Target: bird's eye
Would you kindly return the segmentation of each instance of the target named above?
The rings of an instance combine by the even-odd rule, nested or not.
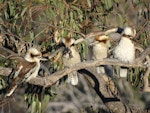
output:
[[[33,58],[34,56],[31,52],[30,56]]]

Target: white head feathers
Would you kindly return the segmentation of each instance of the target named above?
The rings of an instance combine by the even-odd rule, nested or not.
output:
[[[128,36],[135,37],[136,33],[136,30],[130,27],[125,27],[123,33],[121,34]]]
[[[42,55],[40,51],[39,51],[35,48],[30,48],[27,52],[25,56],[25,59],[29,62],[39,62],[41,59]]]

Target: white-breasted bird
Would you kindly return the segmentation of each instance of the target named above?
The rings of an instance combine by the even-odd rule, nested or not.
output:
[[[65,48],[63,56],[63,63],[65,67],[69,67],[81,62],[80,55],[75,45],[74,46],[75,39],[71,38],[62,38],[62,42],[63,42],[66,48]],[[78,78],[77,71],[74,71],[68,74],[67,82],[72,84],[73,85],[77,85],[78,83]]]
[[[123,62],[128,63],[132,63],[134,61],[135,57],[135,47],[133,41],[132,43],[132,39],[136,36],[136,30],[130,27],[125,27],[122,33],[122,36],[119,42],[119,43],[114,50],[113,55],[114,53],[114,57]],[[127,68],[123,67],[121,67],[120,70],[120,77],[127,77]]]
[[[37,76],[38,74],[38,72],[40,68],[40,60],[47,60],[43,58],[42,59],[42,55],[40,51],[39,51],[35,48],[32,48],[28,49],[28,50],[24,58],[20,58],[19,61],[19,63],[17,65],[12,71],[10,75],[11,76],[13,76],[12,82],[11,82],[8,90],[5,96],[11,96],[14,91],[20,83],[24,82],[28,82],[31,79]]]
[[[99,58],[99,60],[105,58],[107,58],[108,52],[110,45],[110,38],[108,36],[104,35],[100,35],[96,37],[94,41],[97,41],[96,45],[95,43],[92,50],[93,52],[93,59],[94,59],[98,60]],[[98,66],[97,69],[97,73],[105,73],[104,66]]]

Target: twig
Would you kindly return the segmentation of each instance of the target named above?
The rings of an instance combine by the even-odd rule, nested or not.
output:
[[[2,46],[0,46],[0,51],[3,52],[9,53],[11,55],[18,55],[16,53]],[[2,53],[2,55],[3,55],[3,54]]]
[[[50,27],[57,28],[58,29],[62,29],[75,33],[80,35],[81,36],[86,39],[100,35],[104,34],[107,35],[111,33],[116,32],[118,28],[113,28],[108,30],[104,32],[100,31],[98,32],[94,32],[87,34],[86,35],[77,31],[63,27],[59,27],[57,26],[51,25],[48,23],[36,21],[31,21],[31,23],[36,23],[46,25]]]
[[[139,57],[135,59],[136,60],[134,61],[138,63],[144,60],[149,53],[150,55],[150,44],[140,55]]]
[[[0,55],[1,57],[5,58],[7,57],[1,54]]]
[[[46,25],[50,27],[56,28],[59,29],[63,29],[71,32],[76,33],[82,36],[83,37],[84,37],[86,36],[82,33],[78,32],[74,30],[63,27],[59,27],[57,26],[51,25],[48,23],[35,21],[31,21],[32,23],[36,23]]]
[[[57,53],[63,51],[64,47],[61,47],[61,48],[55,51],[55,52],[48,56],[49,59],[51,59],[57,55]]]

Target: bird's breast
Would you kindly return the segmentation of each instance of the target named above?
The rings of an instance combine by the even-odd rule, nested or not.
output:
[[[28,81],[33,78],[37,76],[38,74],[38,72],[40,68],[40,64],[37,64],[36,66],[30,69],[28,73],[25,74],[24,81]]]
[[[93,46],[93,55],[94,59],[100,59],[108,57],[107,56],[108,51],[108,47],[104,46],[100,44],[95,44],[97,45]]]
[[[70,51],[71,52],[64,55],[63,56],[63,60],[64,66],[71,66],[77,63],[81,62],[79,53],[76,48],[71,48]]]
[[[121,39],[121,40],[116,48],[115,47],[114,53],[114,57],[124,62],[133,62],[135,58],[135,49],[134,45],[130,39]]]

